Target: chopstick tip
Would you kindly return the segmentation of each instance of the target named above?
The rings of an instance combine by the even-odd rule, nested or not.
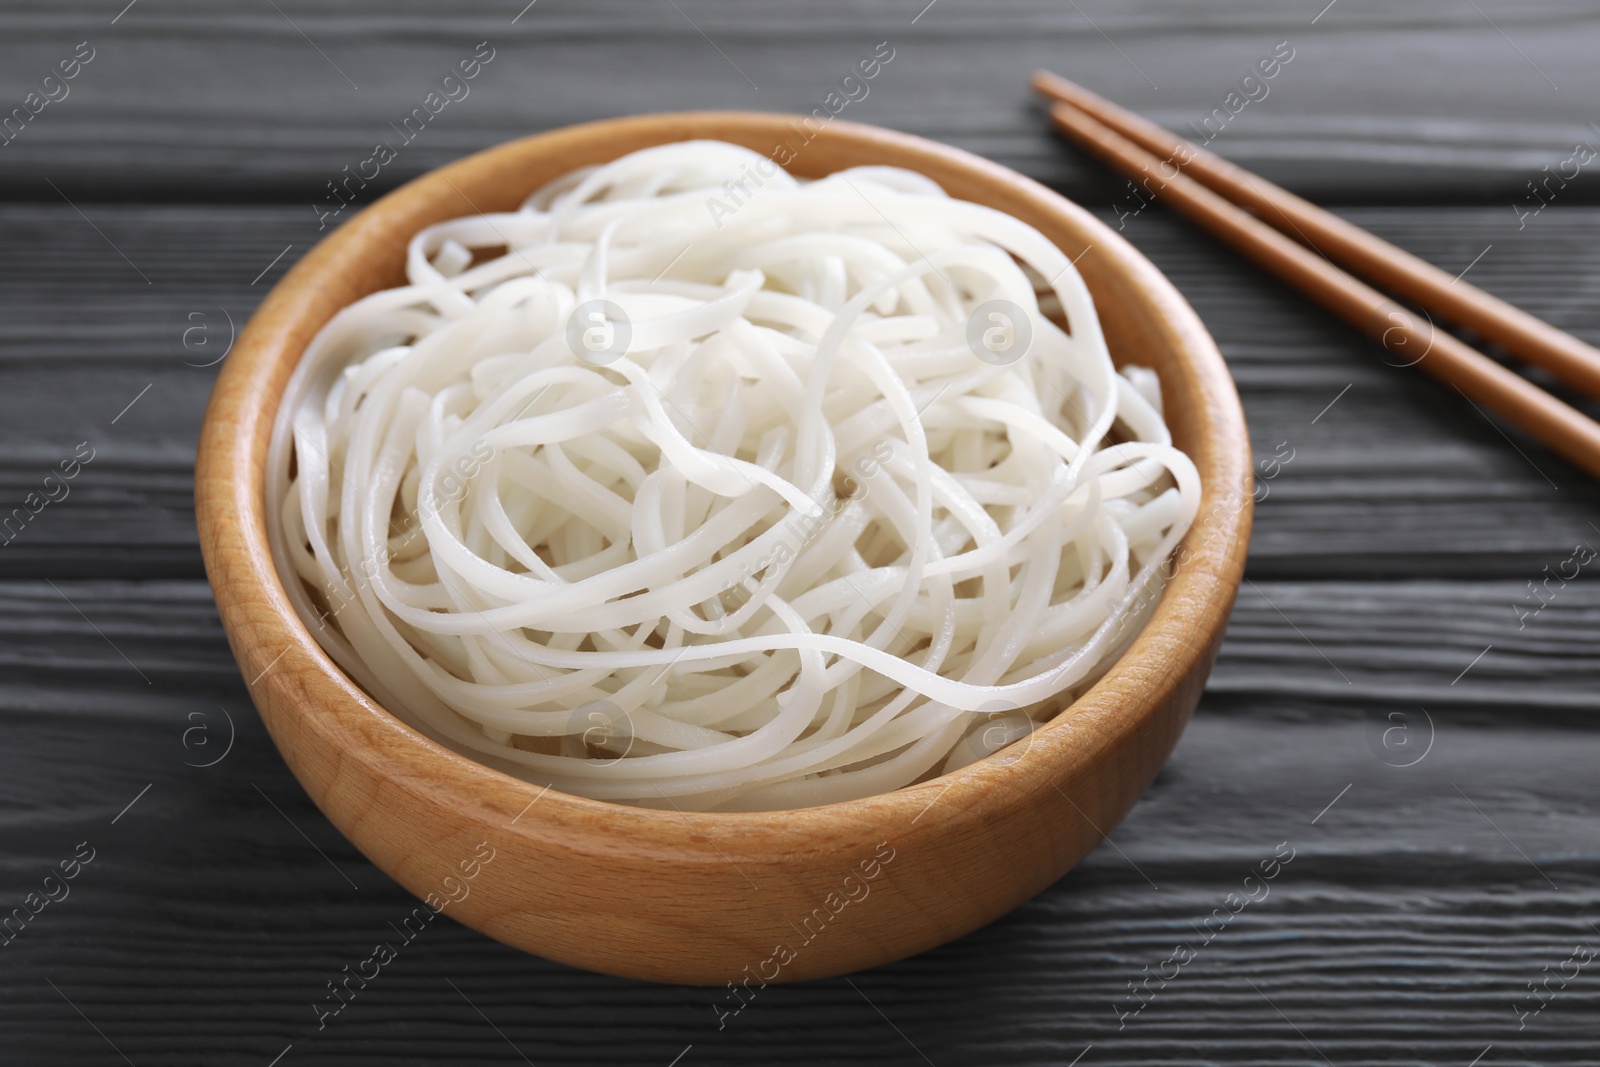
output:
[[[1058,87],[1066,80],[1051,71],[1040,68],[1034,70],[1030,77],[1030,85],[1035,91],[1045,95],[1054,95]]]
[[[1096,94],[1081,85],[1053,72],[1041,69],[1035,71],[1031,77],[1030,84],[1035,91],[1046,98],[1087,109],[1112,106]]]

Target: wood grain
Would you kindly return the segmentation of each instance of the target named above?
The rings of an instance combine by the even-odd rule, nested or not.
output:
[[[38,525],[0,550],[0,575],[201,577],[191,508],[192,467],[201,411],[216,375],[211,346],[227,343],[226,315],[241,329],[266,287],[305,251],[316,229],[284,206],[84,204],[87,214],[157,284],[148,287],[68,206],[0,206],[0,230],[19,236],[0,245],[0,497],[15,508],[46,469],[86,439],[101,451],[64,501],[40,514]],[[1594,530],[1600,493],[1586,478],[1507,428],[1515,447],[1451,392],[1396,367],[1339,324],[1181,222],[1154,208],[1126,221],[1123,234],[1175,281],[1217,339],[1248,407],[1257,459],[1270,459],[1283,441],[1295,451],[1258,512],[1249,566],[1254,576],[1532,576]],[[1599,341],[1600,279],[1600,209],[1557,207],[1520,233],[1511,213],[1485,208],[1356,208],[1347,217],[1455,272],[1471,266],[1478,283],[1560,326]],[[41,259],[30,252],[53,233],[60,254]],[[1108,198],[1084,205],[1115,226]],[[110,421],[148,384],[152,388],[113,426]],[[250,283],[289,245],[290,252],[254,287]],[[184,348],[183,332],[197,321],[206,327]]]
[[[1403,582],[1313,581],[1254,578],[1241,589],[1227,632],[1224,650],[1207,686],[1207,709],[1228,715],[1239,699],[1252,711],[1276,705],[1307,708],[1305,714],[1357,714],[1366,706],[1439,705],[1510,730],[1539,724],[1578,725],[1598,711],[1593,696],[1600,687],[1600,664],[1591,653],[1600,641],[1600,583],[1578,581],[1557,592],[1542,610],[1522,620],[1512,606],[1532,603],[1525,581],[1416,579]],[[0,706],[18,712],[41,707],[57,692],[65,707],[96,702],[107,716],[138,718],[148,689],[139,673],[167,691],[189,683],[204,700],[225,692],[237,699],[242,681],[227,649],[215,607],[203,581],[59,580],[0,580],[0,666],[7,678]],[[1466,665],[1490,643],[1495,648],[1457,681]],[[1518,687],[1532,673],[1542,678],[1538,688]]]
[[[1272,180],[1321,201],[1496,202],[1507,215],[1529,179],[1587,137],[1600,78],[1589,53],[1598,15],[1583,0],[1411,0],[1401,8],[1372,0],[1343,0],[1312,25],[1322,4],[1243,0],[1078,0],[1005,0],[969,10],[945,0],[918,18],[924,3],[749,5],[733,0],[694,0],[677,6],[621,0],[542,0],[513,24],[525,4],[488,0],[452,5],[448,19],[420,0],[375,9],[357,0],[217,8],[197,0],[169,0],[137,7],[113,26],[95,10],[65,7],[9,16],[0,43],[1,99],[16,99],[85,36],[100,50],[67,99],[50,107],[5,151],[0,186],[31,198],[57,200],[46,177],[71,195],[207,200],[253,197],[310,205],[343,167],[364,159],[460,56],[489,39],[498,53],[466,99],[445,109],[384,176],[384,189],[466,153],[540,129],[645,110],[737,107],[810,112],[873,44],[890,40],[897,56],[864,100],[843,115],[945,141],[1074,191],[1122,186],[1041,136],[1025,77],[1034,68],[1056,69],[1173,129],[1202,121],[1277,42],[1288,40],[1297,53],[1264,100],[1243,110],[1213,147]],[[1561,194],[1595,198],[1593,178]]]
[[[315,1063],[522,1062],[475,1006],[535,1063],[668,1062],[692,1043],[687,1063],[924,1062],[861,994],[937,1064],[1064,1064],[1091,1042],[1104,1063],[1321,1061],[1248,983],[1259,986],[1337,1065],[1469,1061],[1491,1043],[1512,1062],[1585,1063],[1600,995],[1577,981],[1520,1033],[1510,1003],[1578,941],[1596,942],[1588,923],[1600,905],[1600,863],[1593,841],[1592,722],[1544,721],[1543,710],[1455,703],[1478,669],[1452,689],[1448,672],[1395,655],[1395,671],[1426,692],[1437,730],[1433,751],[1412,769],[1385,765],[1369,745],[1368,700],[1318,700],[1287,692],[1241,692],[1228,679],[1271,649],[1274,675],[1311,678],[1322,661],[1270,633],[1266,618],[1235,619],[1210,690],[1167,767],[1104,846],[1061,881],[999,923],[941,949],[855,978],[768,989],[719,1031],[716,991],[628,982],[584,973],[507,949],[445,918],[403,949],[395,966],[321,1032],[313,1009],[326,981],[366,955],[412,907],[411,897],[363,859],[316,813],[248,711],[231,755],[209,770],[181,742],[189,714],[247,702],[200,583],[57,582],[92,621],[52,605],[16,657],[55,648],[60,669],[55,707],[5,707],[12,744],[0,748],[0,800],[8,814],[0,886],[18,898],[41,870],[86,838],[100,850],[63,903],[50,906],[1,956],[8,1050],[22,1062],[120,1062],[40,976],[51,978],[136,1063],[263,1065],[292,1042],[294,1059]],[[1238,887],[1241,874],[1287,839],[1298,851],[1265,901],[1246,910],[1121,1032],[1111,1005],[1129,1003],[1127,986]],[[1589,591],[1537,644],[1537,657],[1556,674],[1592,671],[1600,601]],[[1362,594],[1376,618],[1434,605],[1434,619],[1458,617],[1488,595],[1460,582]],[[0,618],[14,618],[54,594],[44,583],[3,583]],[[129,671],[96,626],[153,677],[151,688],[117,681]],[[1290,586],[1264,581],[1262,591],[1294,613],[1309,607]],[[117,760],[92,768],[80,759],[88,730]],[[1418,652],[1450,637],[1396,625]],[[148,784],[152,789],[114,825],[109,821]],[[147,980],[131,988],[121,975],[137,965]]]
[[[0,553],[0,592],[0,904],[14,906],[82,839],[102,849],[66,900],[0,953],[0,1045],[8,1061],[49,1066],[124,1062],[84,1016],[135,1063],[253,1067],[320,1064],[540,1063],[1019,1064],[1324,1063],[1272,1003],[1340,1066],[1473,1063],[1592,1064],[1598,988],[1587,971],[1520,1033],[1511,1003],[1591,931],[1596,914],[1593,655],[1600,612],[1588,577],[1502,645],[1511,597],[1600,522],[1600,501],[1576,474],[1519,441],[1533,463],[1430,382],[1386,367],[1340,326],[1156,208],[1128,220],[1122,232],[1176,282],[1218,341],[1240,386],[1260,460],[1284,440],[1299,450],[1257,509],[1249,576],[1352,679],[1350,687],[1247,585],[1206,696],[1170,763],[1105,846],[1009,918],[932,953],[851,979],[772,988],[720,1031],[707,992],[599,977],[514,952],[446,918],[420,938],[361,1000],[318,1033],[312,1000],[409,910],[411,897],[356,854],[297,788],[252,712],[202,580],[188,489],[199,417],[215,371],[183,366],[168,316],[223,304],[241,322],[316,233],[309,200],[417,98],[436,67],[492,35],[506,62],[394,164],[393,184],[484,145],[580,119],[672,106],[812,107],[861,45],[890,38],[901,51],[859,117],[960,145],[1068,190],[1113,227],[1125,185],[1052,138],[1028,99],[1026,71],[1052,66],[1176,129],[1201,118],[1276,40],[1293,41],[1295,62],[1211,147],[1321,203],[1369,202],[1344,216],[1592,342],[1600,340],[1600,219],[1587,173],[1520,231],[1512,202],[1591,130],[1597,15],[1581,0],[1339,2],[1311,26],[1324,2],[1037,0],[927,6],[677,1],[762,87],[753,92],[670,5],[543,0],[506,32],[523,3],[277,5],[363,84],[354,93],[272,8],[142,0],[111,27],[121,3],[0,12],[0,89],[13,106],[47,66],[88,36],[102,50],[70,97],[0,154],[0,415],[0,483],[15,504],[44,465],[91,432],[102,451],[63,503]],[[1287,839],[1306,846],[1265,905],[1253,907],[1123,1032],[1110,1006],[1237,885],[1238,872]],[[1419,704],[1436,716],[1437,745],[1415,769],[1378,761],[1369,731]],[[181,738],[224,706],[240,725],[234,752],[206,771]],[[48,177],[153,280],[149,286],[42,179]],[[1493,641],[1496,647],[1452,687],[1464,662]],[[1514,849],[1523,848],[1561,888],[1553,891]],[[291,242],[295,247],[254,289],[249,284]],[[96,626],[152,679],[141,682]]]

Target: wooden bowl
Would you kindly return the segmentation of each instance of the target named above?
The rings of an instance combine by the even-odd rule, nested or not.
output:
[[[1199,698],[1241,577],[1251,517],[1251,457],[1238,396],[1223,361],[1194,311],[1150,262],[1086,211],[1011,171],[940,143],[861,125],[758,113],[686,113],[624,118],[557,130],[484,151],[412,181],[354,217],[309,252],[266,297],[223,366],[201,429],[196,492],[200,541],[223,624],[259,712],[291,770],[329,820],[383,871],[451,917],[512,946],[575,966],[641,979],[714,985],[777,982],[832,976],[893,961],[949,941],[994,920],[1058,879],[1119,822],[1164,763]],[[337,310],[374,290],[400,284],[407,239],[424,226],[464,214],[512,209],[533,189],[578,166],[605,162],[642,147],[698,137],[732,141],[767,155],[787,142],[793,174],[814,178],[851,165],[888,164],[928,174],[956,197],[997,207],[1035,226],[1080,263],[1114,354],[1158,371],[1174,439],[1196,462],[1206,491],[1159,609],[1128,653],[1086,694],[1018,751],[1016,746],[939,779],[870,798],[795,811],[688,815],[577,798],[516,780],[439,746],[393,717],[341,672],[296,617],[272,563],[264,522],[264,468],[273,421],[292,368],[315,333]]]

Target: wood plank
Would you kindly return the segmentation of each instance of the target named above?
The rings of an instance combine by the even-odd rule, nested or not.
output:
[[[555,125],[641,111],[711,107],[810,112],[878,41],[892,42],[896,58],[843,115],[966,146],[1044,180],[1078,189],[1110,188],[1103,174],[1049,137],[1023,79],[1034,66],[1053,68],[1179,129],[1203,121],[1276,42],[1289,41],[1295,55],[1260,99],[1232,117],[1214,146],[1266,175],[1317,197],[1511,203],[1542,166],[1563,160],[1576,140],[1595,138],[1589,105],[1600,85],[1588,52],[1595,11],[1578,0],[1412,1],[1402,9],[1368,0],[1344,0],[1318,18],[1319,3],[1285,5],[1264,0],[1084,0],[1076,5],[1018,0],[971,9],[955,4],[862,7],[847,0],[827,0],[800,11],[705,0],[678,6],[545,0],[519,17],[523,4],[484,0],[452,6],[448,22],[418,1],[376,10],[353,2],[226,8],[176,1],[138,6],[116,20],[72,8],[0,15],[0,100],[13,106],[80,41],[90,40],[96,54],[59,103],[48,105],[5,150],[0,189],[55,200],[48,177],[72,195],[290,200],[308,212],[328,181],[363,159],[478,41],[491,41],[496,56],[459,103],[447,106],[380,179],[384,187],[474,149]],[[1561,194],[1595,196],[1592,178]]]
[[[1600,644],[1600,558],[1593,557],[1520,580],[1365,582],[1252,579],[1241,591],[1207,694],[1256,709],[1260,700],[1288,701],[1311,717],[1323,706],[1448,709],[1478,722],[1503,721],[1509,726],[1591,723],[1600,707],[1600,662],[1592,653]],[[237,695],[238,671],[224,641],[209,590],[202,581],[54,581],[0,581],[0,713],[93,704],[105,714],[141,716],[145,703],[127,700],[152,686],[188,687],[205,700]],[[1559,572],[1579,575],[1569,582],[1541,580]]]
[[[96,454],[60,503],[49,505],[0,551],[0,575],[199,577],[190,487],[194,442],[215,369],[208,368],[269,285],[316,239],[315,225],[290,206],[83,204],[93,228],[67,206],[0,206],[0,232],[14,235],[0,253],[0,516],[20,506],[48,473],[86,441]],[[1523,580],[1565,557],[1575,543],[1599,536],[1600,487],[1511,430],[1508,438],[1449,391],[1412,371],[1387,366],[1375,348],[1172,218],[1154,208],[1128,221],[1124,233],[1173,278],[1215,334],[1237,377],[1259,459],[1294,455],[1263,491],[1251,555],[1252,575],[1265,577],[1495,575]],[[1453,271],[1471,265],[1474,281],[1593,340],[1600,340],[1600,312],[1588,297],[1600,276],[1600,208],[1554,207],[1519,233],[1512,213],[1488,208],[1359,208],[1348,215]],[[56,251],[43,259],[31,250],[49,242]]]
[[[1125,233],[1174,279],[1214,332],[1239,382],[1259,459],[1293,448],[1259,508],[1249,576],[1201,709],[1167,768],[1111,840],[1059,883],[991,928],[913,960],[844,980],[768,990],[719,1030],[715,992],[621,982],[526,957],[441,919],[321,1032],[312,1005],[415,905],[324,822],[283,767],[247,700],[198,568],[190,490],[194,441],[217,350],[179,342],[200,312],[218,344],[318,234],[311,204],[480,39],[493,41],[497,59],[366,191],[369,196],[463,153],[542,128],[642,110],[715,106],[809,111],[873,43],[891,40],[897,56],[844,115],[972,148],[1061,188],[1116,225],[1123,185],[1050,136],[1024,82],[1032,66],[1054,68],[1177,129],[1201,120],[1276,41],[1292,41],[1296,57],[1211,147],[1322,202],[1352,205],[1348,217],[1583,336],[1600,342],[1600,212],[1593,166],[1519,227],[1529,182],[1582,141],[1596,145],[1595,7],[1580,0],[1305,0],[996,0],[990,3],[748,5],[726,0],[457,3],[240,5],[118,3],[0,11],[0,114],[85,38],[97,57],[0,157],[0,358],[0,518],[85,441],[96,458],[0,555],[0,908],[14,907],[82,840],[97,858],[0,956],[0,1058],[27,1064],[582,1063],[1188,1064],[1592,1064],[1600,988],[1588,967],[1520,1030],[1515,1005],[1581,943],[1600,947],[1600,858],[1593,783],[1600,604],[1590,565],[1523,624],[1535,583],[1582,542],[1600,547],[1600,489],[1414,373],[1391,368],[1348,332],[1155,208],[1126,221]],[[1298,850],[1266,900],[1248,906],[1134,1017],[1131,983],[1156,970],[1283,840]]]
[[[1095,1064],[1321,1062],[1295,1026],[1334,1063],[1467,1062],[1494,1043],[1497,1062],[1589,1063],[1600,990],[1587,970],[1519,1033],[1512,1004],[1577,944],[1599,942],[1600,852],[1591,771],[1600,740],[1586,722],[1482,707],[1470,693],[1488,658],[1455,688],[1438,668],[1420,661],[1408,672],[1426,680],[1436,734],[1425,756],[1410,768],[1374,744],[1368,713],[1397,707],[1362,689],[1334,704],[1306,698],[1325,665],[1307,648],[1298,653],[1246,609],[1224,647],[1219,675],[1167,770],[1104,846],[1074,872],[1003,921],[943,949],[854,978],[765,991],[719,1031],[716,992],[608,980],[512,952],[445,919],[403,947],[396,964],[319,1033],[314,1009],[327,982],[366,957],[413,902],[337,837],[287,774],[248,707],[198,583],[57,583],[93,626],[42,582],[0,585],[4,714],[11,743],[0,748],[0,903],[13,904],[87,839],[97,851],[69,897],[49,906],[3,951],[0,1001],[8,1005],[7,1047],[21,1063],[117,1062],[105,1043],[44,979],[52,981],[133,1063],[262,1065],[293,1043],[284,1063],[581,1062],[591,1057],[667,1064],[689,1045],[683,1063],[923,1062],[1065,1064],[1090,1044]],[[1600,603],[1590,594],[1572,614],[1540,618],[1538,661],[1561,689],[1565,672],[1592,672]],[[1465,583],[1345,590],[1399,638],[1408,605],[1432,599],[1431,618],[1475,611],[1480,593]],[[1296,852],[1268,892],[1204,944],[1195,930],[1286,840]],[[1126,984],[1156,970],[1181,941],[1197,955],[1120,1031],[1114,1006],[1134,1004]],[[237,726],[236,743],[222,762],[197,768],[221,748],[224,706]],[[1299,612],[1296,590],[1282,583],[1258,583],[1277,605]],[[185,729],[209,727],[219,748],[184,747]],[[1279,685],[1250,688],[1229,679],[1271,674]],[[145,686],[111,645],[114,641],[151,679]]]
[[[1499,424],[1452,391],[1407,367],[1258,271],[1154,208],[1128,221],[1123,232],[1173,278],[1216,336],[1242,393],[1261,476],[1275,470],[1256,515],[1250,562],[1252,574],[1279,577],[1456,575],[1532,576],[1596,534],[1597,488],[1592,480],[1552,456],[1514,428]],[[1455,273],[1468,269],[1473,282],[1592,342],[1600,341],[1600,327],[1586,281],[1598,244],[1591,209],[1549,210],[1520,230],[1509,210],[1404,207],[1348,209],[1344,216]],[[1557,392],[1593,413],[1596,406],[1557,388]],[[1290,455],[1293,461],[1275,468],[1270,459]]]

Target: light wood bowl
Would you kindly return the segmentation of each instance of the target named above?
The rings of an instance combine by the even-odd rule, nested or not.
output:
[[[780,982],[837,975],[914,955],[986,925],[1057,880],[1119,822],[1165,762],[1200,695],[1242,575],[1251,516],[1251,457],[1240,403],[1223,359],[1193,310],[1149,261],[1086,211],[1016,173],[958,150],[907,135],[840,121],[822,127],[808,144],[798,117],[752,113],[687,113],[624,118],[558,130],[495,147],[425,175],[376,202],[314,247],[266,297],[223,366],[202,426],[196,489],[199,537],[223,624],[257,707],[290,769],[330,821],[382,870],[459,921],[512,946],[575,966],[640,979],[704,984]],[[785,141],[796,153],[790,171],[814,178],[854,164],[891,164],[930,175],[955,197],[990,205],[1031,223],[1080,263],[1114,354],[1158,371],[1175,440],[1197,463],[1205,488],[1201,510],[1158,610],[1129,652],[1093,688],[1030,741],[932,781],[866,799],[795,811],[686,815],[577,798],[518,781],[441,747],[394,718],[340,671],[295,616],[272,562],[264,524],[264,461],[279,399],[308,341],[336,311],[367,293],[401,283],[406,241],[423,226],[465,214],[513,209],[531,190],[570,170],[655,144],[694,138],[724,139],[766,154]]]

